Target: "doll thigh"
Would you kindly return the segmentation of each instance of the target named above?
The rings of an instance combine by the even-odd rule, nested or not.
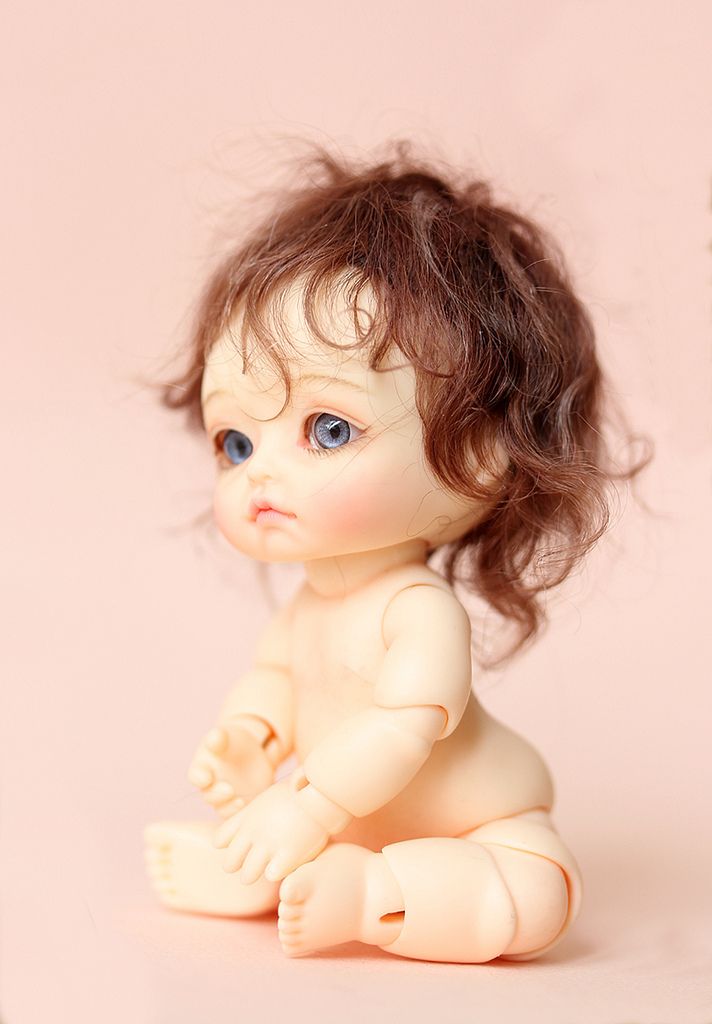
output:
[[[575,862],[541,811],[533,816],[519,816],[490,823],[460,837],[411,840],[384,847],[383,855],[400,888],[405,911],[402,930],[396,940],[383,948],[392,953],[416,959],[480,964],[501,956],[510,959],[531,959],[551,948],[563,935],[577,911],[579,884]]]

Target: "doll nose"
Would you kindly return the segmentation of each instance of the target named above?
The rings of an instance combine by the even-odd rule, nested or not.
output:
[[[276,477],[275,467],[276,461],[275,454],[268,449],[266,445],[259,445],[257,449],[246,462],[246,474],[249,481],[255,485],[272,480]]]
[[[272,480],[272,473],[269,467],[263,464],[263,460],[259,462],[251,458],[248,463],[247,472],[248,480],[254,485]]]

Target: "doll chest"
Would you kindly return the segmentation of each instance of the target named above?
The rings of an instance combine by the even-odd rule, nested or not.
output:
[[[299,755],[304,757],[319,739],[347,718],[372,705],[374,685],[386,652],[380,629],[385,604],[370,594],[338,600],[326,599],[313,594],[295,611],[292,634],[292,670],[294,683],[296,744]]]

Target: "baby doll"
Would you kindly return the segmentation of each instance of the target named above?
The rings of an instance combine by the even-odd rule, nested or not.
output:
[[[590,323],[551,245],[529,220],[494,202],[486,185],[440,175],[399,149],[391,161],[359,167],[321,155],[303,187],[288,193],[266,223],[238,246],[214,273],[200,305],[189,370],[165,392],[166,405],[186,408],[207,433],[217,461],[214,520],[232,546],[261,562],[303,562],[306,581],[257,642],[253,669],[240,679],[192,761],[189,777],[225,821],[216,829],[207,823],[158,823],[147,829],[149,869],[162,902],[179,909],[240,917],[278,909],[280,941],[290,956],[356,939],[409,958],[470,963],[537,957],[559,941],[578,912],[580,880],[575,861],[551,824],[552,783],[539,753],[482,709],[471,689],[471,630],[467,614],[452,590],[456,582],[481,596],[518,630],[517,648],[534,638],[544,619],[538,595],[564,580],[606,527],[608,490],[613,474],[601,436],[602,382]],[[275,783],[276,769],[293,753],[297,769]],[[443,574],[430,564],[437,551]]]

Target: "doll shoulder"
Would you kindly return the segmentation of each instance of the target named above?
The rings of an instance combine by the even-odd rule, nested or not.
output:
[[[425,636],[435,636],[440,627],[449,628],[456,624],[466,633],[469,645],[470,629],[469,617],[447,580],[425,565],[411,565],[394,573],[389,580],[390,588],[384,608],[382,626],[385,643],[388,647],[396,635],[404,629],[414,630],[417,621],[423,626]]]

